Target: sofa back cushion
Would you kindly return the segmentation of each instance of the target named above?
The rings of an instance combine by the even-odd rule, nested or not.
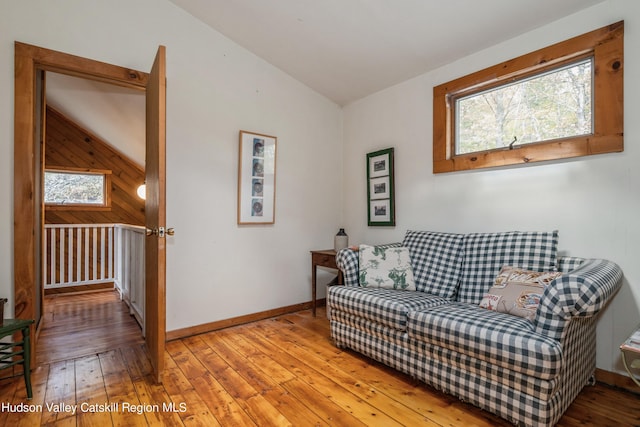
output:
[[[463,258],[464,235],[458,234],[422,231],[407,231],[402,245],[409,249],[417,291],[425,292],[445,298],[452,299],[455,295],[460,280]]]
[[[464,261],[462,269],[461,282],[457,297],[458,301],[475,304],[479,304],[485,294],[491,287],[495,279],[503,266],[512,266],[527,270],[540,271],[557,271],[557,258],[558,232],[524,232],[514,231],[512,232],[490,233],[477,233],[469,234],[464,237]]]

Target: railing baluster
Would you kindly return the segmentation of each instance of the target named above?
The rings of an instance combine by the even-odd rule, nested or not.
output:
[[[82,279],[81,277],[82,251],[82,228],[78,227],[76,230],[76,243],[77,247],[76,252],[76,281],[81,283]]]
[[[74,272],[73,263],[73,254],[74,256],[73,245],[74,240],[73,237],[73,231],[72,227],[67,229],[68,235],[68,240],[67,238],[68,244],[68,278],[67,282],[73,282],[73,270]]]
[[[93,226],[92,230],[93,238],[93,252],[92,273],[93,271],[92,279],[95,280],[97,279],[97,259],[98,261],[97,254],[97,228]]]
[[[47,259],[48,254],[47,251],[47,247],[49,247],[45,244],[46,245],[41,245],[42,267],[42,280],[43,286],[47,284],[48,283],[47,276],[48,272],[47,271],[48,266]],[[49,231],[46,229],[44,229],[44,234],[43,238],[45,243],[49,241],[48,239],[48,235]]]
[[[51,255],[51,266],[50,279],[50,283],[56,283],[56,229],[52,227],[50,235],[51,238],[50,243]]]
[[[100,279],[104,279],[105,277],[105,260],[106,256],[105,249],[105,229],[104,227],[100,227]]]
[[[65,252],[64,254],[65,246],[65,240],[66,234],[64,229],[61,229],[60,232],[59,257],[60,255],[60,273],[59,277],[60,283],[64,283],[65,281]]]
[[[123,261],[124,262],[123,283],[124,288],[127,293],[129,301],[133,296],[131,293],[131,272],[130,268],[131,260],[131,233],[127,231],[126,238],[124,243],[124,247],[125,255]]]
[[[85,227],[84,230],[84,260],[85,258],[84,265],[84,276],[83,281],[88,281],[89,279],[90,258],[89,253],[89,244],[90,238],[89,227]]]
[[[107,275],[110,279],[114,277],[114,268],[113,264],[114,258],[114,227],[109,227],[107,231],[108,233],[108,268]]]

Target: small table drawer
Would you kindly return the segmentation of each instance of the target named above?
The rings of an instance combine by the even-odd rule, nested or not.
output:
[[[323,252],[317,252],[313,254],[313,259],[312,261],[314,265],[320,266],[337,269],[335,258],[335,254],[327,254]]]

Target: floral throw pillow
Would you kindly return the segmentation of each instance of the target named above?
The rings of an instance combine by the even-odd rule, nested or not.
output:
[[[366,245],[359,245],[359,283],[361,287],[382,288],[415,291],[416,289],[412,266],[408,248],[404,247],[389,247],[385,248],[381,247]]]
[[[480,303],[480,307],[514,315],[532,320],[534,319],[542,295],[546,286],[563,273],[557,272],[538,272],[520,269],[508,266],[503,266],[492,287],[484,297]]]

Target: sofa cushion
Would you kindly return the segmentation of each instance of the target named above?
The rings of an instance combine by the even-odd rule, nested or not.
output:
[[[359,245],[359,285],[363,287],[396,289],[401,290],[412,291],[416,290],[414,278],[409,251],[406,247],[398,247],[386,248],[367,245]]]
[[[552,338],[536,333],[531,322],[522,318],[483,309],[475,305],[456,302],[452,302],[446,305],[435,306],[409,313],[408,318],[407,331],[410,338],[452,350],[516,372],[542,379],[551,379],[558,375],[562,367],[563,356],[560,343]]]
[[[479,305],[482,308],[498,311],[533,320],[545,287],[555,279],[563,274],[559,272],[538,272],[506,266],[501,269],[495,280],[493,285],[485,295]]]
[[[445,298],[452,299],[456,293],[461,273],[463,258],[464,235],[460,234],[420,231],[407,231],[402,245],[409,248],[417,291],[425,292]]]
[[[527,270],[540,271],[557,271],[557,256],[558,232],[515,232],[491,233],[479,233],[469,234],[464,237],[464,260],[457,300],[463,302],[479,304],[483,297],[491,287],[502,266],[508,265]]]
[[[328,302],[331,311],[340,310],[401,331],[405,331],[407,323],[407,314],[411,311],[442,304],[448,302],[443,298],[425,293],[400,291],[392,289],[333,286],[328,289]]]

